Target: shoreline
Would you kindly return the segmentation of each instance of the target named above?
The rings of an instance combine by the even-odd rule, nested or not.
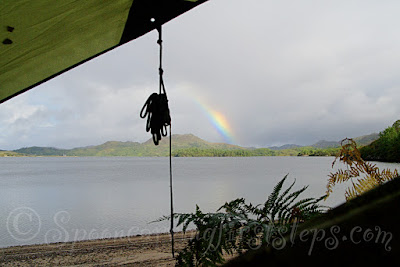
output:
[[[78,265],[85,266],[144,266],[175,266],[175,260],[172,256],[171,251],[171,238],[169,233],[156,234],[121,237],[56,243],[16,246],[0,248],[0,259],[1,266],[33,266],[44,265],[51,266],[55,265],[62,266]],[[194,237],[195,231],[187,231],[185,235],[181,232],[175,232],[175,256],[185,247],[190,238]]]

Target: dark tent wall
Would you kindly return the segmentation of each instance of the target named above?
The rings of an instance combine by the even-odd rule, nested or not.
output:
[[[152,30],[157,26],[166,22],[202,3],[207,0],[111,0],[104,1],[92,0],[65,0],[61,1],[47,0],[2,0],[0,6],[0,103],[5,101],[95,57],[136,38]],[[150,22],[151,18],[155,18],[155,22]]]

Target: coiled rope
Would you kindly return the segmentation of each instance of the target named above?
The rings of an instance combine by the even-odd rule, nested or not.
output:
[[[168,100],[164,84],[163,78],[162,57],[162,30],[160,24],[157,28],[159,34],[159,38],[157,42],[160,46],[159,67],[159,94],[154,93],[148,98],[143,107],[140,113],[140,117],[143,118],[147,117],[146,130],[148,133],[150,130],[153,137],[154,144],[158,145],[161,138],[167,136],[167,126],[171,126],[171,121],[169,109],[168,104]]]
[[[172,251],[172,255],[174,258],[174,232],[173,230],[174,226],[173,198],[172,175],[172,153],[171,120],[170,113],[168,105],[168,100],[164,84],[163,78],[162,57],[162,28],[160,24],[157,28],[159,34],[159,38],[157,42],[160,46],[159,59],[159,94],[155,93],[151,94],[145,103],[140,113],[140,117],[144,119],[147,115],[146,131],[149,132],[150,130],[152,135],[154,144],[157,146],[162,137],[167,136],[167,126],[169,126],[169,156],[170,178],[170,196],[171,218],[171,223],[170,228]]]

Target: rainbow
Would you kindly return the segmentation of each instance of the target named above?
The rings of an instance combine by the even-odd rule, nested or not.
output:
[[[222,113],[212,109],[203,103],[199,101],[195,101],[201,108],[208,118],[214,127],[223,138],[226,143],[232,144],[236,144],[233,133],[232,128],[229,123],[225,116]]]

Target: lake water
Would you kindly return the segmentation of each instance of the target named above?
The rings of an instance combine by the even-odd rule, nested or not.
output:
[[[102,157],[22,157],[20,158],[0,158],[0,247],[29,244],[45,243],[157,233],[169,231],[169,222],[148,223],[170,213],[169,190],[169,158]],[[193,212],[197,203],[204,212],[214,212],[227,201],[242,197],[254,204],[263,203],[277,182],[289,173],[286,187],[296,179],[295,189],[310,185],[301,198],[322,196],[325,192],[328,174],[333,171],[331,165],[334,158],[330,157],[254,157],[250,158],[174,158],[173,163],[175,212]],[[324,204],[333,207],[344,202],[344,186],[338,186],[331,197]],[[400,164],[378,163],[379,167],[400,169]]]

